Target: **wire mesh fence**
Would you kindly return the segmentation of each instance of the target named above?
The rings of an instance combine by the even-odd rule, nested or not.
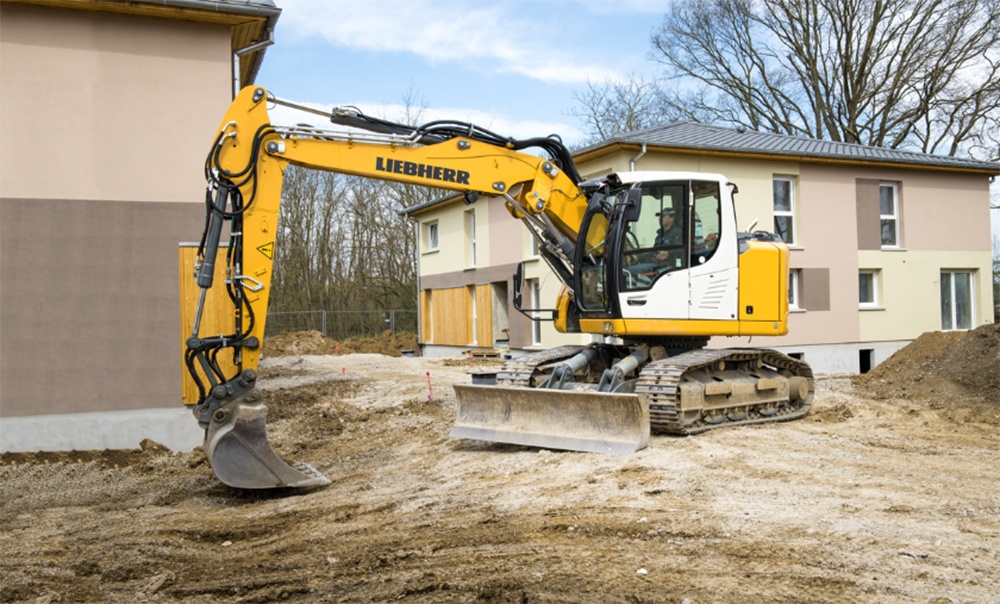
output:
[[[312,330],[318,331],[331,338],[341,340],[353,337],[370,337],[378,335],[388,330],[394,333],[417,333],[417,310],[358,311],[340,311],[317,310],[313,311],[269,312],[264,337],[273,336],[281,333]]]

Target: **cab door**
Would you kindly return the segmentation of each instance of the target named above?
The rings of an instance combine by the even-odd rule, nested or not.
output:
[[[690,183],[686,181],[641,183],[640,209],[622,224],[620,271],[617,275],[618,302],[623,319],[686,319],[688,315],[688,269],[690,261]]]
[[[703,320],[736,320],[738,302],[738,287],[737,248],[732,204],[729,189],[721,188],[719,181],[693,181],[691,185],[691,214],[690,267],[688,274],[690,295],[689,318]]]

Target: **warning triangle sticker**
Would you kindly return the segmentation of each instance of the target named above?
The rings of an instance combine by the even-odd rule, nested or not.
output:
[[[273,259],[274,246],[274,242],[273,242],[257,247],[256,249],[269,259]]]

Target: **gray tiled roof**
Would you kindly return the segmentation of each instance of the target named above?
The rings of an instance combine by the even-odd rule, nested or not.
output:
[[[615,144],[641,144],[682,149],[786,156],[867,163],[882,163],[909,164],[957,169],[982,170],[1000,174],[1000,163],[979,161],[965,158],[934,155],[854,144],[818,140],[801,137],[687,122],[673,122],[625,134],[577,151],[575,155],[596,151],[603,147]]]

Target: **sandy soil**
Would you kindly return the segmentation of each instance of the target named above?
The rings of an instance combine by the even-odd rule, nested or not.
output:
[[[689,438],[654,437],[647,449],[628,457],[557,452],[449,439],[456,404],[449,384],[469,380],[467,361],[403,358],[372,354],[271,357],[262,365],[272,443],[283,456],[308,461],[331,477],[333,485],[308,492],[241,492],[218,484],[200,452],[170,452],[148,441],[134,451],[4,454],[0,471],[0,602],[360,602],[397,600],[419,602],[1000,602],[1000,402],[988,379],[981,388],[959,373],[998,375],[997,330],[968,334],[979,348],[961,349],[967,338],[904,349],[881,376],[819,380],[813,413],[798,422],[715,431]]]

